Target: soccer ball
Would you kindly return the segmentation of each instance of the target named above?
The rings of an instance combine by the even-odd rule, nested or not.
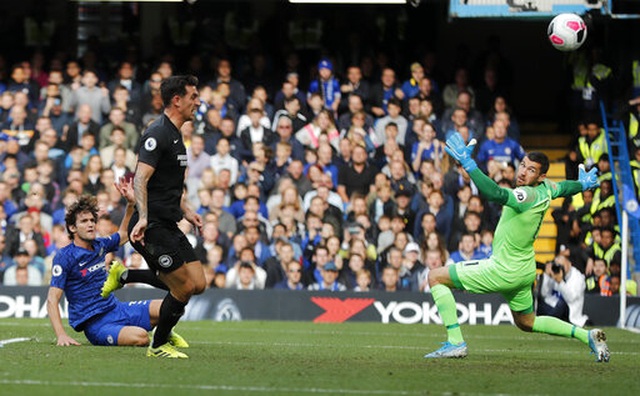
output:
[[[577,49],[586,41],[587,33],[587,28],[585,23],[579,15],[571,13],[562,13],[553,18],[553,20],[549,23],[547,31],[548,39],[555,48],[561,51],[572,51]]]

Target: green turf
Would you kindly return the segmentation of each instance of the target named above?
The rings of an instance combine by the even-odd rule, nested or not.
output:
[[[144,348],[89,346],[83,335],[70,331],[83,347],[57,347],[47,320],[31,319],[1,319],[0,324],[0,340],[16,337],[35,337],[34,341],[9,344],[0,349],[0,395],[178,395],[201,394],[230,395],[280,395],[313,394],[362,395],[471,394],[480,395],[499,394],[558,395],[571,394],[638,395],[640,391],[640,335],[617,329],[606,329],[612,356],[609,364],[595,363],[586,346],[577,341],[536,334],[527,334],[509,326],[462,326],[469,346],[469,357],[461,360],[424,360],[423,355],[437,348],[445,335],[441,326],[358,323],[338,324],[320,324],[293,322],[181,322],[177,329],[191,344],[188,360],[167,360],[146,358]]]

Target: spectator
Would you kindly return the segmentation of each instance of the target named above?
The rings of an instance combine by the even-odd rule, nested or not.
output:
[[[230,61],[227,59],[219,59],[217,66],[217,75],[215,79],[208,84],[215,90],[222,84],[227,84],[230,93],[229,98],[231,102],[235,107],[240,109],[244,108],[246,100],[246,94],[244,85],[239,81],[233,78],[231,74],[232,70]]]
[[[468,84],[470,83],[469,76],[469,71],[464,67],[458,67],[455,71],[454,81],[444,87],[442,94],[445,107],[455,107],[459,92],[464,91],[468,91],[471,96],[471,107],[475,107],[475,93],[473,88]]]
[[[250,290],[257,289],[256,283],[255,264],[250,262],[242,261],[237,267],[237,275],[236,282],[228,288],[232,289],[245,290]]]
[[[496,120],[493,124],[494,137],[483,142],[478,151],[477,156],[477,160],[478,164],[486,173],[493,165],[497,165],[504,169],[509,164],[517,166],[522,159],[527,154],[519,143],[507,136],[507,125],[501,120]]]
[[[337,127],[341,130],[341,135],[344,136],[346,130],[349,130],[353,123],[353,116],[357,113],[362,114],[364,123],[360,126],[366,130],[368,130],[372,128],[374,124],[374,120],[372,116],[365,112],[364,100],[363,97],[355,93],[351,93],[346,101],[347,105],[347,110],[339,116]]]
[[[21,248],[15,252],[14,259],[15,264],[4,271],[4,279],[3,281],[5,286],[41,286],[43,282],[42,279],[42,273],[34,266],[30,265],[30,257],[26,249]]]
[[[387,67],[382,70],[380,82],[372,87],[371,94],[371,111],[375,117],[380,118],[388,114],[388,104],[390,99],[394,98],[399,98],[398,94],[402,95],[402,91],[396,83],[395,71],[388,67]]]
[[[359,193],[366,196],[370,188],[374,183],[375,175],[379,172],[374,166],[368,165],[366,149],[363,146],[357,145],[353,147],[352,157],[352,161],[350,165],[339,169],[338,185],[337,190],[341,197],[344,203],[348,203],[353,193]]]
[[[538,304],[538,315],[544,315],[553,316],[569,322],[576,326],[584,326],[587,322],[589,318],[583,312],[585,285],[585,276],[572,266],[570,261],[562,256],[557,256],[555,260],[546,264],[540,291],[540,298]]]
[[[61,137],[61,142],[67,152],[72,148],[80,145],[81,143],[82,136],[86,134],[90,134],[94,136],[95,141],[98,142],[100,138],[100,124],[92,119],[92,114],[93,110],[89,104],[82,104],[78,106],[76,113],[76,121],[70,124],[68,132]]]
[[[578,137],[578,144],[576,150],[578,154],[577,162],[584,164],[587,170],[591,169],[597,162],[601,155],[608,152],[607,144],[605,139],[604,130],[594,118],[586,122],[586,135]]]
[[[318,281],[312,284],[308,287],[309,290],[316,291],[326,290],[329,291],[347,291],[346,286],[337,281],[338,277],[339,271],[337,267],[334,262],[330,261],[324,264],[320,270],[321,276],[321,280]]]
[[[400,100],[396,98],[390,98],[387,103],[387,115],[378,119],[375,124],[376,138],[376,142],[383,142],[389,139],[385,135],[386,126],[390,123],[394,123],[397,128],[397,135],[394,137],[399,145],[404,146],[407,133],[408,123],[407,119],[401,115],[402,106]]]
[[[354,65],[347,68],[347,78],[345,83],[341,85],[340,89],[343,96],[347,98],[347,100],[342,100],[340,112],[344,112],[347,106],[344,106],[352,96],[358,96],[363,105],[368,104],[370,96],[371,89],[367,80],[363,80],[362,72],[360,67]],[[351,107],[349,104],[349,110],[351,113]]]
[[[284,98],[283,106],[284,108],[276,112],[273,119],[272,126],[277,129],[278,122],[281,117],[286,117],[292,122],[292,131],[298,131],[308,123],[306,116],[302,113],[302,101],[296,96]]]
[[[282,288],[296,290],[302,289],[301,280],[301,267],[299,263],[294,260],[294,247],[284,238],[275,241],[276,256],[269,257],[265,262],[264,268],[267,274],[265,288]],[[298,270],[290,275],[287,273],[292,270]]]
[[[121,148],[125,150],[125,164],[130,169],[135,169],[136,159],[135,153],[130,149],[125,147],[126,141],[126,133],[122,127],[116,126],[111,130],[110,139],[110,144],[100,149],[99,153],[103,167],[108,168],[113,164],[115,151],[117,148]]]
[[[586,292],[596,294],[603,296],[611,296],[612,294],[610,284],[610,278],[607,272],[608,267],[606,262],[602,259],[594,259],[593,273],[586,278]]]
[[[280,282],[274,285],[274,289],[293,290],[301,290],[304,288],[301,282],[302,268],[301,264],[295,261],[291,261],[286,268],[286,278]]]
[[[301,129],[295,133],[295,137],[301,144],[307,148],[312,148],[317,149],[321,142],[328,142],[336,151],[339,147],[340,135],[335,125],[333,116],[328,110],[324,109],[319,112],[312,122],[306,125]]]
[[[248,112],[250,123],[247,127],[240,131],[239,135],[245,149],[250,150],[253,144],[260,142],[268,146],[276,140],[276,135],[260,121],[263,116],[263,110],[257,107],[249,107]],[[242,158],[246,160],[249,158]]]
[[[366,269],[360,269],[356,274],[356,278],[357,286],[352,291],[359,292],[365,292],[370,291],[372,280],[371,272]]]
[[[115,93],[119,87],[123,87],[128,93],[128,99],[134,106],[138,106],[141,102],[142,98],[142,87],[139,82],[136,81],[134,77],[134,67],[129,61],[122,61],[119,66],[118,71],[114,79],[109,82],[107,86],[112,96],[115,96]]]
[[[99,135],[100,140],[99,143],[100,150],[112,143],[110,141],[111,131],[116,127],[120,127],[125,131],[126,139],[122,146],[128,149],[134,149],[139,138],[139,134],[135,125],[125,120],[125,114],[122,108],[114,107],[109,111],[109,122],[104,125],[100,130]]]
[[[446,265],[464,261],[468,261],[479,260],[485,257],[476,250],[476,243],[475,234],[467,232],[462,234],[459,243],[459,249],[451,253],[450,257],[447,261]]]
[[[310,99],[311,94],[317,93],[321,94],[325,108],[331,112],[333,116],[337,115],[339,104],[340,106],[341,96],[339,81],[333,75],[333,64],[328,58],[322,58],[317,65],[318,73],[318,78],[310,83],[308,94]]]
[[[420,63],[416,62],[411,64],[410,69],[411,74],[410,78],[403,83],[401,88],[403,93],[403,99],[406,101],[411,98],[415,97],[419,94],[420,90],[420,83],[424,77],[424,68]]]
[[[109,92],[107,88],[97,86],[99,79],[97,73],[93,70],[87,69],[82,72],[82,85],[73,91],[70,102],[70,107],[76,109],[76,118],[80,118],[79,110],[81,106],[87,104],[91,110],[91,119],[96,123],[101,124],[103,120],[103,114],[108,113],[110,109]],[[106,136],[108,141],[108,133]]]
[[[382,272],[381,279],[380,290],[387,292],[396,292],[402,289],[398,286],[399,280],[399,275],[397,269],[389,265],[384,268]]]

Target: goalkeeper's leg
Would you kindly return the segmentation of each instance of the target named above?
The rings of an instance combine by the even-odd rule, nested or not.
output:
[[[523,331],[542,333],[569,338],[575,338],[591,348],[592,353],[596,355],[596,361],[601,362],[608,362],[610,357],[610,353],[607,346],[605,333],[599,329],[593,329],[589,331],[585,329],[551,316],[536,316],[534,312],[525,313],[512,311],[515,323]]]

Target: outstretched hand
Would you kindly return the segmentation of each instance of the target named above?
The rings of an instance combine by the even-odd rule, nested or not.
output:
[[[584,164],[579,164],[579,174],[578,181],[582,184],[583,191],[596,188],[600,185],[600,183],[597,177],[597,168],[593,168],[587,172],[585,168]]]
[[[121,195],[123,197],[127,200],[128,204],[132,205],[135,204],[135,194],[132,180],[124,177],[121,177],[114,185],[117,190]]]
[[[470,172],[477,169],[477,165],[471,156],[477,142],[475,139],[471,139],[467,145],[459,133],[454,132],[446,141],[445,151],[453,158],[460,163],[467,172]]]

